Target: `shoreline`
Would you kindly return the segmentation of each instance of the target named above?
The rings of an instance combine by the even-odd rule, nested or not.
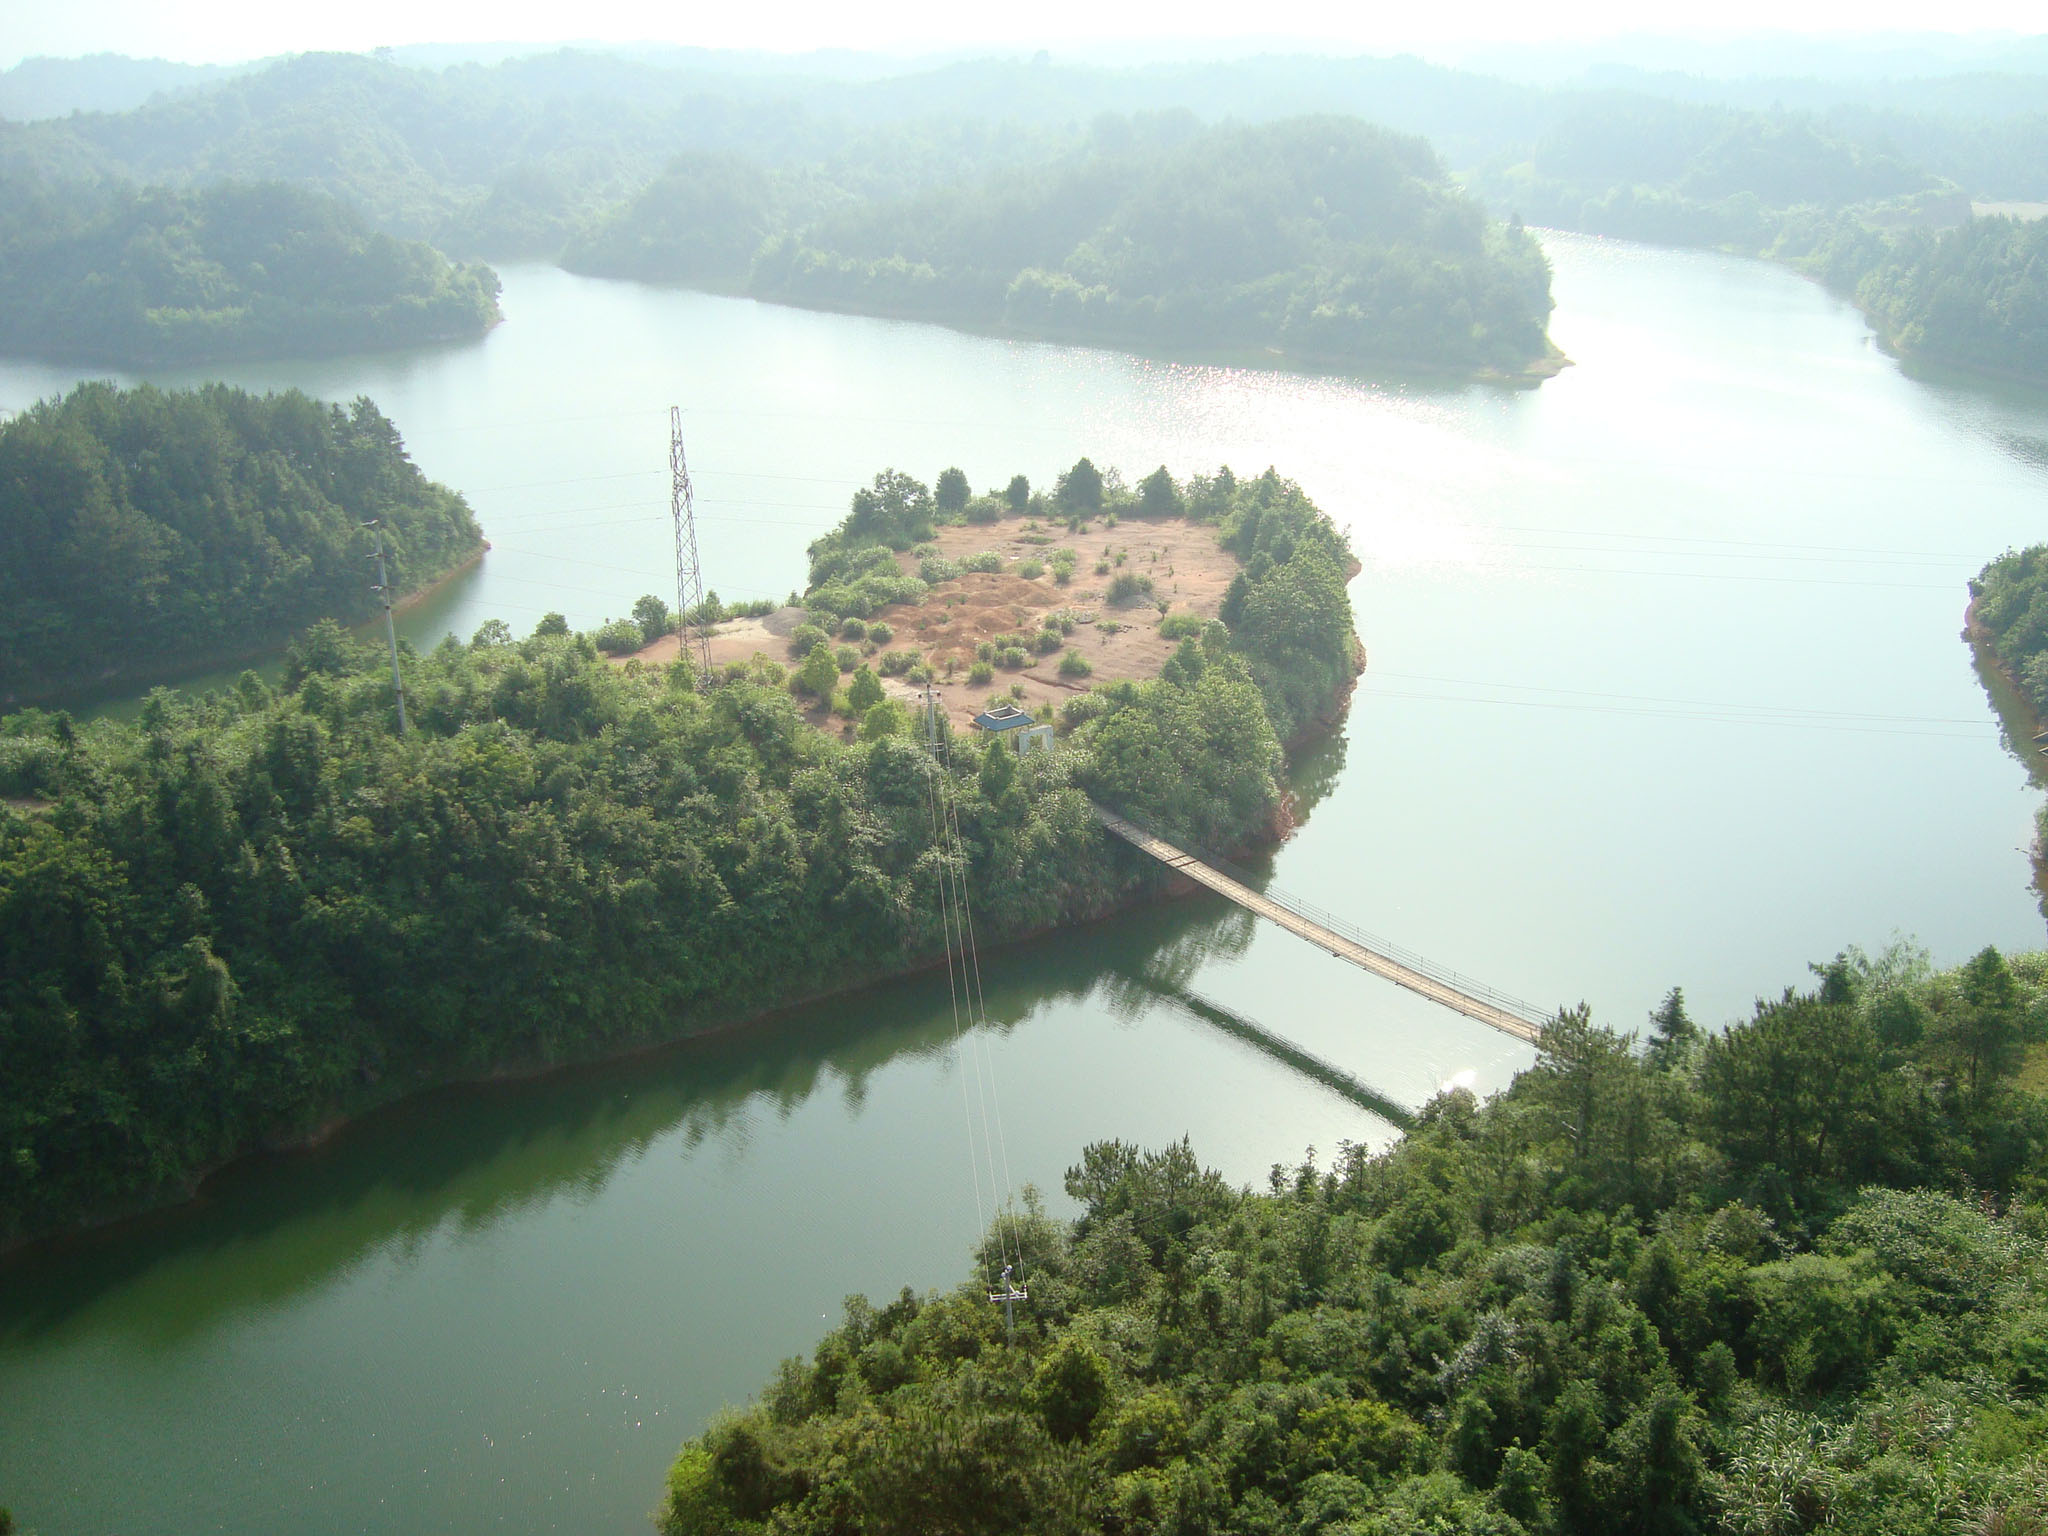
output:
[[[1358,379],[1393,388],[1482,384],[1532,389],[1575,364],[1545,333],[1546,352],[1512,369],[1488,363],[1467,367],[1290,351],[1277,345],[1237,347],[1175,347],[1138,333],[1020,329],[976,317],[952,317],[901,309],[851,307],[680,279],[608,273],[568,267],[557,261],[552,267],[571,276],[736,299],[805,312],[935,326],[961,334],[1002,341],[1124,353],[1144,360],[1198,366],[1252,368],[1310,376]]]

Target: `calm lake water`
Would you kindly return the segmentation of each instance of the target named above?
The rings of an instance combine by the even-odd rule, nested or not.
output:
[[[1082,453],[1125,470],[1279,467],[1351,530],[1365,568],[1352,589],[1372,663],[1343,734],[1301,764],[1308,821],[1272,864],[1280,884],[1426,954],[1545,1005],[1582,1000],[1626,1028],[1678,983],[1701,1018],[1726,1020],[1845,945],[1914,935],[1943,962],[2043,941],[2025,850],[2038,793],[1999,733],[1959,637],[1967,579],[1991,554],[2048,533],[2048,396],[1904,377],[1848,307],[1783,271],[1755,263],[1554,236],[1558,340],[1578,365],[1536,391],[1422,387],[1173,364],[509,268],[503,327],[468,350],[232,370],[236,383],[377,400],[428,472],[468,494],[495,546],[481,566],[408,619],[419,643],[502,616],[524,631],[548,608],[589,626],[672,584],[665,483],[668,404],[684,406],[709,583],[726,597],[781,596],[802,579],[803,550],[879,467],[1043,481]],[[191,1206],[0,1265],[0,1499],[40,1533],[642,1531],[676,1444],[814,1340],[846,1295],[959,1280],[976,1224],[944,982],[925,976],[714,1040],[538,1081],[432,1094],[352,1127],[313,1152],[240,1165]],[[1062,1207],[1061,1174],[1087,1140],[1178,1138],[1241,1181],[1314,1147],[1389,1139],[1388,1103],[1414,1105],[1447,1082],[1499,1087],[1529,1053],[1210,901],[1161,906],[989,958],[991,1056],[1014,1170]],[[72,383],[71,370],[0,361],[0,406],[17,408]]]

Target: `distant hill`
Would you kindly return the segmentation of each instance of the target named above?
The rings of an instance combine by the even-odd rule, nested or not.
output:
[[[218,184],[193,192],[111,185],[26,182],[0,177],[0,351],[91,363],[148,364],[373,350],[481,336],[497,318],[498,279],[488,266],[452,266],[432,248],[378,233],[332,198],[290,186]]]
[[[255,65],[189,65],[158,59],[136,59],[116,54],[104,53],[76,59],[30,58],[0,73],[0,118],[21,122],[66,116],[74,112],[120,112],[139,107],[159,95],[199,89],[260,67]]]

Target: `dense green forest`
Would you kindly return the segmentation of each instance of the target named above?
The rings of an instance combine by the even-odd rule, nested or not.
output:
[[[484,265],[453,266],[433,248],[378,232],[333,197],[281,184],[216,184],[190,192],[79,180],[36,180],[0,174],[0,351],[95,363],[161,364],[320,354],[410,346],[481,336],[498,318],[498,276]]]
[[[1902,948],[1873,959],[1851,950],[1723,1033],[1697,1030],[1674,990],[1642,1043],[1566,1011],[1545,1029],[1535,1065],[1485,1105],[1459,1090],[1432,1101],[1403,1140],[1379,1155],[1351,1145],[1273,1171],[1265,1192],[1233,1189],[1183,1144],[1149,1152],[1111,1141],[1087,1147],[1065,1180],[1079,1217],[1055,1222],[1032,1200],[989,1235],[972,1280],[954,1293],[854,1299],[810,1360],[787,1362],[753,1407],[728,1413],[680,1453],[657,1521],[666,1536],[863,1531],[1330,1536],[1784,1536],[1827,1529],[1915,1536],[2037,1531],[2048,1518],[2048,1182],[2048,1100],[2015,1084],[2026,1043],[2048,1040],[2048,955],[2008,962],[1992,949],[1947,974]],[[1020,1254],[1029,1297],[1011,1339],[986,1296],[1003,1256]]]
[[[174,1193],[207,1165],[427,1081],[584,1055],[680,1033],[905,968],[942,944],[934,892],[948,854],[932,841],[930,760],[887,709],[853,742],[806,724],[780,665],[732,666],[701,694],[687,667],[616,666],[556,618],[517,642],[502,623],[404,660],[412,733],[399,736],[383,657],[326,622],[295,643],[278,687],[247,674],[236,688],[191,699],[158,690],[132,725],[24,711],[0,720],[0,1240]],[[1153,867],[1100,833],[1087,794],[1218,847],[1265,838],[1279,802],[1280,734],[1309,710],[1331,711],[1355,670],[1342,538],[1296,488],[1272,474],[1240,482],[1225,471],[1186,488],[1247,561],[1235,619],[1189,636],[1163,679],[1079,695],[1069,712],[1065,750],[1023,761],[956,746],[944,782],[958,804],[979,930],[994,940],[1100,912],[1150,885]],[[341,436],[351,421],[288,396],[265,409]],[[934,500],[921,483],[893,473],[878,478],[913,515]],[[855,517],[847,548],[858,559],[874,522]]]
[[[380,517],[395,590],[402,593],[426,585],[479,552],[483,540],[463,498],[425,478],[409,460],[396,428],[364,398],[343,409],[297,393],[257,396],[221,384],[182,392],[89,383],[0,425],[0,700],[34,697],[91,680],[162,677],[180,667],[275,645],[318,618],[364,621],[378,608],[368,520]]]

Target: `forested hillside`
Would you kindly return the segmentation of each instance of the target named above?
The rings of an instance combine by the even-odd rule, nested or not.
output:
[[[1173,116],[1102,125],[1087,153],[976,183],[848,209],[763,250],[749,286],[760,296],[834,308],[907,315],[1080,339],[1137,341],[1175,347],[1274,349],[1310,358],[1514,370],[1548,359],[1549,270],[1535,242],[1518,227],[1499,228],[1450,184],[1428,145],[1343,118],[1311,118],[1199,131],[1189,118]]]
[[[663,1039],[917,964],[940,947],[928,758],[885,713],[854,743],[807,725],[778,664],[734,665],[702,696],[687,669],[619,668],[555,619],[516,643],[501,623],[404,661],[413,732],[398,736],[386,662],[327,623],[295,644],[280,688],[248,675],[235,690],[187,700],[160,690],[132,726],[24,711],[0,721],[0,1240],[172,1193],[209,1164],[422,1083]],[[1280,798],[1277,733],[1351,636],[1337,534],[1296,488],[1272,474],[1241,483],[1225,473],[1203,481],[1205,505],[1250,558],[1240,619],[1189,639],[1163,679],[1079,695],[1062,752],[1023,761],[959,746],[946,781],[959,806],[978,932],[996,940],[1101,912],[1154,879],[1154,868],[1100,832],[1083,792],[1223,847],[1267,836]],[[268,404],[213,391],[199,401],[265,408],[310,437],[340,440],[336,476],[388,461],[345,451],[352,421],[293,396]],[[73,398],[78,415],[119,403],[102,390]],[[50,433],[50,407],[20,425]]]
[[[407,457],[397,429],[363,398],[344,410],[293,392],[259,397],[219,384],[187,392],[88,384],[0,425],[0,701],[33,696],[92,680],[162,676],[195,663],[279,644],[293,631],[325,616],[359,622],[377,611],[368,519],[381,517],[394,585],[400,592],[422,587],[478,553],[483,543],[474,518],[460,496],[425,479]]]
[[[857,1296],[809,1361],[788,1361],[752,1408],[727,1414],[679,1455],[658,1521],[665,1536],[779,1532],[1259,1533],[1346,1536],[1781,1536],[1826,1530],[1928,1536],[2037,1530],[2048,1517],[2048,1183],[2048,1101],[2014,1084],[2024,1044],[2048,1039],[2048,956],[2008,962],[1991,949],[1939,976],[1911,951],[1839,956],[1809,993],[1787,992],[1723,1034],[1697,1031],[1675,990],[1655,1013],[1645,1048],[1570,1011],[1546,1028],[1535,1065],[1493,1102],[1447,1093],[1385,1154],[1348,1146],[1273,1173],[1266,1192],[1233,1190],[1182,1144],[1151,1153],[1113,1142],[1087,1147],[1065,1181],[1081,1215],[1056,1223],[1034,1206],[989,1237],[973,1279],[956,1291],[874,1305]],[[1015,1340],[986,1296],[1003,1248],[1023,1254]]]
[[[0,351],[78,362],[141,365],[328,354],[480,337],[498,318],[498,278],[487,266],[452,266],[437,250],[377,232],[331,197],[281,184],[219,184],[189,192],[125,184],[0,178]]]
[[[1939,232],[1913,231],[1898,238],[1856,287],[1856,299],[1890,343],[1903,354],[2048,381],[2048,220],[2022,221],[1992,216]]]

